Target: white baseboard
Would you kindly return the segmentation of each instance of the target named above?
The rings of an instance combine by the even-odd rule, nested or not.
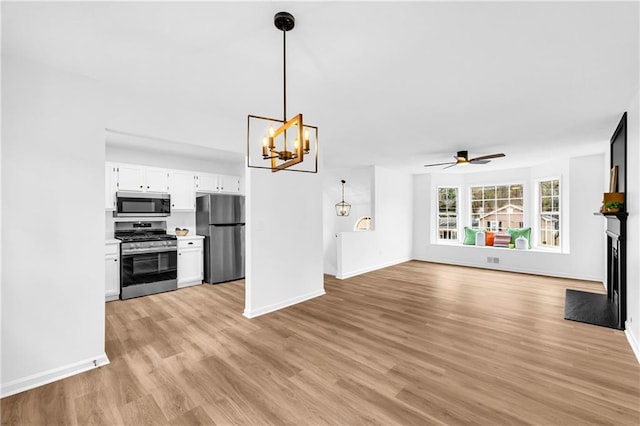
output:
[[[336,275],[336,278],[342,280],[346,279],[369,272],[392,266],[413,260],[409,257],[384,263],[375,265],[365,268]]]
[[[253,318],[285,308],[326,294],[324,288],[323,289],[285,300],[280,302],[265,306],[261,308],[250,310],[244,310],[243,316],[249,318]]]
[[[489,266],[484,264],[480,264],[468,262],[455,261],[455,262],[439,259],[415,258],[414,260],[436,263],[478,268],[509,272],[522,273],[536,275],[555,277],[589,281],[594,281],[602,283],[602,277],[598,277],[589,275],[571,274],[559,273],[542,270],[523,268],[517,268],[505,266]]]
[[[638,341],[631,331],[630,330],[630,325],[628,321],[626,321],[625,324],[625,334],[634,354],[638,362],[640,363],[640,346]]]
[[[2,383],[0,394],[0,398],[12,395],[31,389],[59,380],[99,367],[109,364],[109,360],[104,352],[103,354],[96,357],[35,374],[6,383]]]

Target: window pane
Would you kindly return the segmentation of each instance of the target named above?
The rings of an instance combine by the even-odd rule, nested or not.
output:
[[[540,193],[539,204],[540,208],[538,222],[539,229],[538,234],[540,245],[548,247],[559,247],[561,242],[560,227],[561,216],[560,215],[560,205],[559,182],[558,178],[553,180],[539,182]]]
[[[471,189],[471,193],[472,201],[475,200],[482,200],[483,198],[483,194],[482,187],[472,187]]]
[[[498,186],[496,189],[496,198],[500,198],[507,199],[509,198],[509,186]]]
[[[484,227],[493,231],[505,231],[509,228],[520,228],[524,226],[523,220],[524,216],[523,209],[523,187],[519,184],[511,184],[509,185],[503,185],[471,188],[472,198],[471,225],[474,227]]]
[[[496,191],[495,186],[491,186],[487,187],[484,187],[484,198],[487,199],[495,199],[496,197]]]
[[[520,185],[511,185],[510,189],[511,189],[510,195],[512,199],[515,198],[522,198],[522,186]]]
[[[543,181],[545,182],[540,182],[540,195],[543,196],[548,196],[552,195],[551,192],[551,181]]]
[[[446,240],[457,240],[457,234],[458,220],[457,215],[457,200],[458,188],[438,188],[438,238]]]

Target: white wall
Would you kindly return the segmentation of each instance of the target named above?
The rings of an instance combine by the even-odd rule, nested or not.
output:
[[[223,161],[210,158],[199,158],[142,150],[121,147],[117,147],[106,145],[106,161],[115,162],[119,162],[171,169],[194,171],[209,173],[226,174],[240,176],[244,176],[244,155],[236,162]]]
[[[373,204],[372,215],[374,230],[367,232],[342,232],[337,239],[337,278],[345,279],[363,273],[411,260],[412,256],[413,218],[413,180],[411,175],[406,174],[375,166],[373,184]]]
[[[445,173],[416,175],[414,181],[415,214],[414,219],[414,257],[419,260],[546,275],[601,281],[605,275],[602,260],[604,256],[604,225],[601,218],[592,214],[599,209],[605,186],[603,182],[604,170],[604,154],[559,161],[530,168],[458,175]],[[463,223],[468,216],[468,185],[473,184],[490,184],[523,183],[525,192],[525,224],[532,224],[535,199],[533,185],[535,179],[559,176],[561,180],[564,242],[562,254],[534,251],[520,251],[487,247],[435,244],[436,215],[432,197],[438,185],[461,186],[461,216]],[[487,263],[487,257],[499,257],[499,265]],[[603,153],[606,146],[603,142]]]
[[[626,194],[627,210],[629,214],[627,224],[627,311],[626,334],[638,360],[640,363],[640,237],[640,114],[640,92],[627,110],[627,187]]]
[[[104,113],[99,102],[101,95],[94,82],[79,78],[12,57],[2,57],[2,231],[2,396],[7,395],[72,374],[107,363],[104,347],[104,203],[102,191],[97,189],[104,188]]]
[[[245,315],[249,318],[268,313],[324,294],[323,265],[322,179],[320,174],[303,173],[284,171],[273,173],[269,170],[257,169],[246,169],[246,243]]]
[[[337,272],[337,240],[341,232],[353,232],[356,222],[364,216],[372,217],[373,213],[372,205],[373,193],[372,195],[374,172],[374,167],[362,167],[350,169],[337,169],[324,171],[323,184],[323,211],[324,273],[335,276]],[[349,216],[340,217],[336,215],[335,204],[341,201],[342,191],[341,180],[345,180],[345,201],[352,205]],[[360,233],[369,231],[356,231]]]

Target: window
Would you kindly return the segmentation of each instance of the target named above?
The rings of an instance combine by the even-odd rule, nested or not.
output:
[[[438,239],[443,240],[449,240],[458,241],[458,188],[452,187],[438,187]]]
[[[359,231],[366,230],[370,230],[371,228],[371,218],[366,216],[365,217],[361,217],[356,223],[354,227],[354,230]]]
[[[548,180],[540,181],[538,185],[539,203],[538,209],[539,241],[540,245],[546,247],[560,247],[560,192],[559,179]]]
[[[494,231],[505,231],[509,228],[519,228],[523,227],[524,208],[523,201],[523,188],[521,184],[512,184],[508,185],[478,186],[471,187],[471,227],[482,227]]]

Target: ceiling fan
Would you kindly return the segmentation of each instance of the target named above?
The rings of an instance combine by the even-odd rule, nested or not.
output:
[[[423,167],[431,167],[433,166],[448,165],[442,169],[446,169],[457,165],[480,164],[484,164],[489,163],[492,159],[496,158],[505,157],[505,153],[499,153],[488,155],[478,157],[470,159],[468,157],[468,151],[458,151],[456,155],[455,154],[453,158],[457,161],[452,162],[442,163],[428,164]]]

